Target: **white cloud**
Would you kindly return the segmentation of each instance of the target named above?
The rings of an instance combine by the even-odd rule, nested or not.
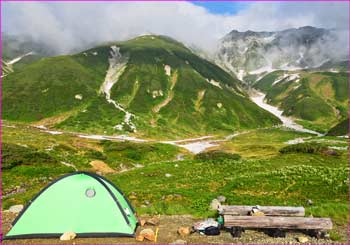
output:
[[[271,31],[308,25],[330,28],[336,28],[348,30],[348,3],[275,3],[251,3],[248,7],[234,15],[221,15],[209,13],[205,8],[186,2],[105,2],[101,3],[85,2],[57,3],[33,2],[8,2],[3,5],[3,20],[5,31],[12,33],[29,35],[36,40],[41,40],[56,49],[58,53],[66,53],[74,49],[96,43],[114,40],[123,40],[138,35],[149,33],[168,35],[188,44],[194,44],[206,50],[212,50],[217,40],[222,37],[233,29],[244,31],[248,29],[258,31],[266,30]]]

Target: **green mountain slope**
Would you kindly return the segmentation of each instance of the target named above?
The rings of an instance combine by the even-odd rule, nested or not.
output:
[[[131,132],[146,136],[183,136],[230,132],[240,129],[270,126],[279,123],[279,119],[255,105],[239,87],[239,82],[217,66],[197,56],[180,43],[170,38],[158,36],[144,36],[127,41],[100,46],[74,55],[45,58],[5,77],[3,83],[3,119],[33,122],[50,117],[56,117],[67,112],[68,116],[56,124],[56,128],[74,131],[93,133],[115,134]]]
[[[343,136],[349,134],[349,118],[347,118],[339,123],[328,131],[327,135],[336,136]]]
[[[295,117],[299,122],[305,126],[322,132],[326,132],[332,127],[347,117],[347,111],[348,95],[347,97],[348,86],[347,81],[348,77],[347,73],[343,72],[338,73],[326,72],[292,71],[275,71],[265,76],[252,86],[266,93],[266,98],[268,102],[279,107],[284,111],[284,115]]]

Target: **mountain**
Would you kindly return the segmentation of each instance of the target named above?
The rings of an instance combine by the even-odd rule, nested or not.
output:
[[[258,79],[256,75],[277,70],[285,70],[308,69],[316,68],[327,64],[340,62],[347,59],[347,55],[346,44],[342,45],[342,39],[337,31],[306,26],[302,27],[273,32],[257,32],[251,31],[241,32],[234,30],[229,33],[221,39],[216,57],[217,63],[241,80],[250,80]],[[329,69],[334,68],[331,65]]]
[[[282,110],[284,115],[296,118],[298,122],[307,128],[310,128],[320,132],[326,132],[341,121],[347,118],[348,98],[348,73],[344,72],[321,72],[299,71],[275,71],[266,75],[255,83],[253,87],[265,93],[267,102],[278,107]]]
[[[109,134],[117,134],[131,132],[140,136],[153,137],[169,137],[225,133],[243,129],[270,126],[280,123],[279,119],[254,104],[240,86],[240,82],[216,65],[196,55],[182,44],[168,37],[149,35],[122,42],[118,42],[100,46],[72,55],[43,58],[24,67],[17,72],[10,74],[3,79],[3,119],[48,124],[52,127],[72,131]]]
[[[54,55],[54,51],[49,48],[45,43],[38,41],[33,40],[31,37],[25,36],[9,35],[5,33],[2,33],[2,76],[7,76],[8,74],[20,69],[24,66],[38,60],[43,57]]]

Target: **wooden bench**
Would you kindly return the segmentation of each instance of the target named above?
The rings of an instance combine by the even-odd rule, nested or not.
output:
[[[241,233],[245,228],[252,229],[264,229],[272,232],[273,236],[285,236],[285,230],[300,230],[309,231],[308,234],[318,237],[324,236],[325,232],[332,229],[332,221],[328,218],[322,218],[304,217],[305,213],[305,209],[302,207],[274,206],[229,206],[225,205],[221,206],[220,213],[224,219],[224,227],[229,230],[234,237],[240,237]],[[257,214],[260,216],[255,216]]]
[[[222,208],[221,214],[226,215],[249,215],[252,211],[257,210],[263,212],[265,216],[291,216],[304,217],[305,215],[305,211],[304,207],[279,206],[248,206],[234,205],[236,206],[223,205]]]

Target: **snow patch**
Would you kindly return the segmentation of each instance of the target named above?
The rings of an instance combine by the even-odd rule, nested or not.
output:
[[[111,57],[109,59],[109,67],[107,71],[104,83],[101,85],[100,92],[105,94],[107,102],[113,104],[115,108],[125,113],[124,120],[121,124],[119,124],[113,127],[118,130],[122,130],[126,124],[132,130],[130,131],[136,132],[136,126],[131,122],[131,118],[136,116],[131,113],[125,110],[120,104],[115,101],[111,99],[110,93],[113,86],[118,80],[124,71],[126,67],[127,62],[127,58],[123,58],[120,52],[118,47],[114,45],[115,46],[111,46],[112,51],[111,49],[110,53]]]
[[[207,149],[216,146],[218,146],[219,145],[210,141],[203,141],[201,142],[195,142],[187,144],[183,144],[183,145],[178,144],[177,146],[184,148],[191,152],[195,154],[202,152]]]
[[[338,150],[348,150],[348,147],[347,146],[343,147],[337,146],[330,146],[327,148]]]
[[[167,76],[171,76],[171,67],[169,65],[165,65],[164,67],[165,73]]]
[[[153,91],[152,92],[152,98],[154,98],[155,100],[155,98],[160,96],[161,98],[163,95],[163,91],[161,90],[155,90]]]
[[[118,140],[138,142],[147,142],[147,140],[139,139],[134,137],[123,135],[114,136],[100,135],[78,135],[78,137],[83,138],[98,140]]]
[[[35,54],[34,52],[29,52],[21,56],[17,57],[12,60],[11,60],[8,62],[6,62],[7,65],[11,65],[16,63],[22,59],[23,58],[27,56]]]
[[[303,128],[302,126],[296,123],[290,118],[282,115],[283,111],[274,106],[270,105],[265,102],[265,94],[259,91],[254,91],[254,92],[251,96],[252,101],[258,105],[260,107],[268,111],[280,119],[285,127],[293,129],[297,131],[302,132],[313,134],[320,136],[323,135],[318,132],[311,130]]]
[[[35,128],[47,130],[47,127],[43,125],[38,125],[34,126]]]
[[[300,80],[300,75],[298,73],[294,74],[292,74],[284,73],[283,75],[277,78],[277,80],[275,80],[272,84],[272,86],[276,85],[276,84],[285,79],[289,82],[290,81],[296,80],[297,84]]]
[[[268,73],[278,70],[271,67],[273,66],[266,66],[252,71],[249,71],[249,74],[253,75],[257,75],[263,73]]]
[[[214,86],[218,87],[218,88],[222,89],[221,85],[220,84],[220,83],[212,79],[211,80],[207,79],[206,80],[206,81]]]
[[[243,81],[243,78],[245,74],[245,71],[242,69],[240,69],[236,75],[239,80]]]
[[[57,131],[53,131],[48,130],[44,131],[46,132],[53,135],[58,135],[63,134],[63,132]]]
[[[292,145],[302,143],[306,142],[304,141],[311,138],[312,137],[299,137],[301,138],[297,138],[290,140],[286,141],[285,144]]]
[[[73,166],[73,164],[62,161],[61,160],[61,164],[65,165],[66,166],[71,167],[75,169],[75,171],[79,171],[78,170],[74,164]]]
[[[84,99],[82,98],[84,97],[80,94],[76,94],[75,97],[75,99],[80,100]]]

